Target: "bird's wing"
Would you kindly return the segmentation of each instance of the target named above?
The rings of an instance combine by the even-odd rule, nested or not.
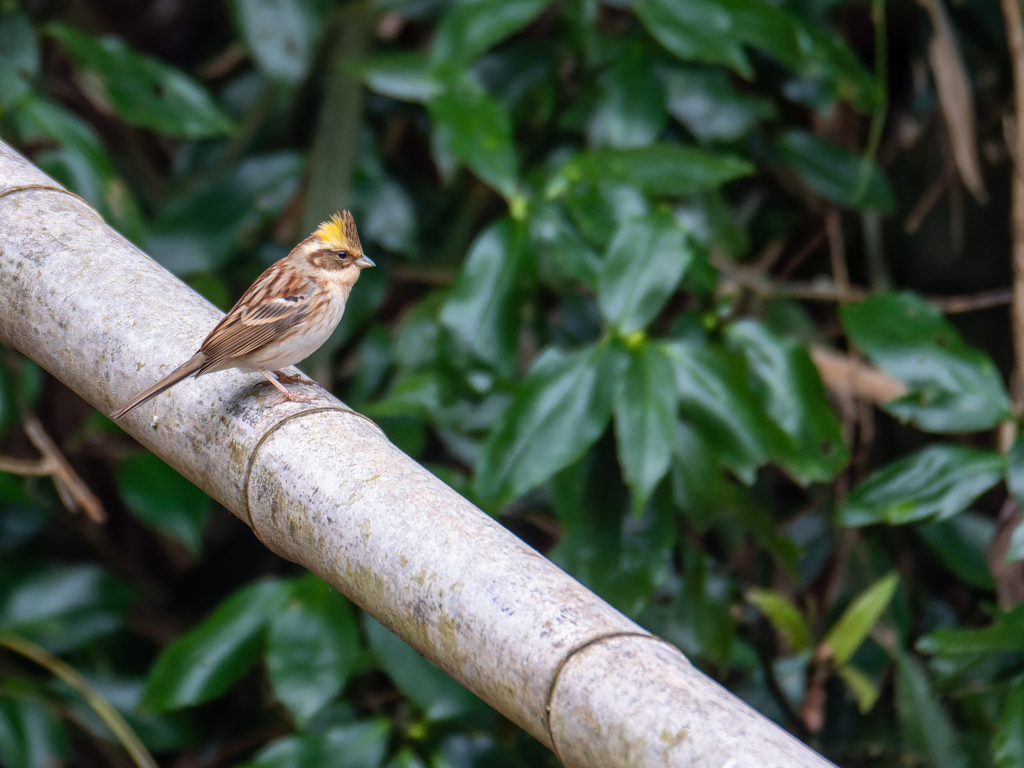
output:
[[[257,280],[211,332],[200,348],[208,357],[200,373],[214,369],[228,359],[242,357],[276,340],[296,324],[302,321],[311,308],[316,285],[310,281],[294,286],[302,290],[275,295],[271,300],[265,297],[276,287]]]

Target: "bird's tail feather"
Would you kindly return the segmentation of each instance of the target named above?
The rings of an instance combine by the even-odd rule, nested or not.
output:
[[[114,420],[119,419],[135,408],[168,389],[190,375],[198,371],[206,360],[206,356],[203,352],[199,352],[185,363],[151,386],[137,394],[110,414],[109,419]]]

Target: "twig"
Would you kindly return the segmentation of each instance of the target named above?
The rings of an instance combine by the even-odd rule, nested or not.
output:
[[[837,302],[844,298],[850,302],[866,299],[869,293],[851,286],[844,296],[830,278],[820,277],[812,281],[776,281],[757,270],[737,263],[719,254],[713,254],[710,260],[712,264],[734,282],[764,298],[791,298],[812,301]],[[952,296],[929,296],[924,297],[944,313],[954,314],[991,308],[1008,304],[1013,300],[1013,289],[999,288],[966,295]]]
[[[24,417],[23,426],[26,434],[31,442],[42,455],[41,459],[34,461],[0,456],[0,471],[26,476],[39,476],[50,475],[63,504],[72,514],[81,511],[94,522],[103,523],[108,519],[103,505],[73,469],[34,415],[29,414]]]
[[[1011,218],[1013,285],[1013,298],[1011,311],[1014,357],[1014,367],[1012,385],[1014,405],[1019,413],[1024,403],[1024,167],[1018,161],[1024,148],[1024,74],[1024,17],[1018,0],[1001,0],[1001,5],[1006,24],[1007,41],[1012,64],[1014,91],[1014,123],[1016,134],[1008,144],[1010,155],[1013,160]]]
[[[88,704],[105,723],[125,749],[139,768],[158,768],[158,765],[129,725],[115,708],[93,688],[91,684],[71,666],[47,650],[16,634],[8,633],[0,636],[0,645],[27,658],[45,668],[70,686],[84,698]]]
[[[944,162],[942,171],[923,194],[904,222],[904,231],[908,234],[914,235],[919,229],[924,220],[946,191],[952,180],[952,166]]]
[[[846,303],[851,300],[851,288],[846,261],[845,248],[842,234],[840,212],[833,206],[826,215],[826,230],[829,246],[829,251],[832,271],[838,296],[837,300],[841,303]]]

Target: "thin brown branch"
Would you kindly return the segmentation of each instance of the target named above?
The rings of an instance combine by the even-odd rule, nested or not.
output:
[[[829,247],[830,260],[839,302],[845,303],[851,300],[851,287],[846,260],[845,247],[841,225],[841,215],[838,209],[832,207],[826,217],[826,230]]]
[[[1014,370],[1012,384],[1014,404],[1019,412],[1024,404],[1024,167],[1019,163],[1024,145],[1024,60],[1024,19],[1019,0],[1001,0],[1001,5],[1006,24],[1007,41],[1012,65],[1014,90],[1014,135],[1008,137],[1008,148],[1013,162],[1011,218],[1013,286],[1014,290],[1011,314],[1014,356]]]
[[[23,427],[28,438],[42,455],[41,459],[33,461],[9,457],[0,457],[0,471],[26,476],[51,476],[62,502],[70,513],[83,512],[95,523],[104,523],[107,517],[104,507],[100,501],[76,473],[34,415],[29,414],[24,417]]]

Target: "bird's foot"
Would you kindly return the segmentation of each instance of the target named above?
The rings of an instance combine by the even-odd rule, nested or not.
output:
[[[281,394],[268,403],[268,407],[274,407],[284,402],[289,401],[303,403],[309,403],[313,402],[317,399],[317,395],[308,395],[296,393],[289,390],[283,385],[282,381],[294,382],[303,380],[293,376],[286,376],[278,372],[271,373],[266,371],[262,371],[265,377]]]
[[[308,379],[304,378],[301,374],[287,374],[282,371],[272,371],[273,375],[276,376],[277,380],[283,384],[308,383]]]

